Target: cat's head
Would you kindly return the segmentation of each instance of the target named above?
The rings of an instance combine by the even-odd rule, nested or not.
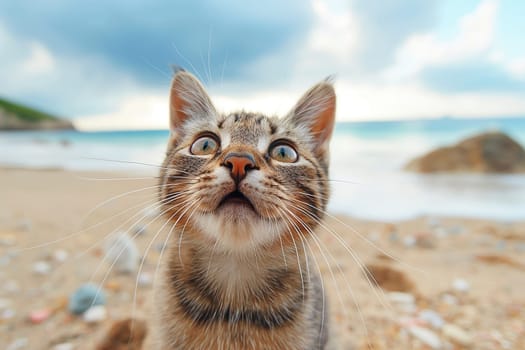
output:
[[[270,117],[258,113],[239,112],[228,114],[218,113],[201,84],[194,76],[186,72],[178,72],[173,79],[170,97],[170,124],[171,134],[166,157],[161,174],[160,199],[172,225],[198,233],[204,244],[214,244],[226,249],[239,250],[271,245],[278,241],[285,242],[300,241],[303,236],[311,234],[323,216],[328,197],[328,146],[334,124],[336,96],[330,81],[324,81],[309,89],[287,115],[282,118]]]

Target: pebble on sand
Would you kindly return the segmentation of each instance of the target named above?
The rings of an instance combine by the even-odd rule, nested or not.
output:
[[[74,350],[75,348],[74,344],[70,343],[61,343],[53,346],[52,350]]]
[[[51,265],[48,263],[44,261],[38,261],[33,264],[33,271],[35,274],[42,275],[46,275],[50,273],[51,271]]]
[[[38,310],[32,311],[29,315],[29,319],[32,324],[39,324],[43,322],[49,318],[52,314],[52,311],[48,309],[40,309],[42,310]]]
[[[69,253],[67,251],[60,249],[61,250],[57,250],[53,253],[53,257],[55,261],[60,262],[60,263],[65,261],[69,257]]]
[[[140,224],[133,226],[132,231],[134,236],[141,236],[147,233],[147,226],[143,224]]]
[[[389,300],[394,303],[399,304],[415,304],[415,296],[409,293],[399,292],[389,292],[387,295]]]
[[[443,326],[442,332],[444,336],[448,339],[455,343],[464,347],[468,347],[472,345],[473,339],[471,335],[464,330],[457,326],[453,324],[447,324]]]
[[[138,285],[140,285],[142,287],[147,287],[151,286],[153,282],[153,278],[151,274],[147,272],[142,272],[138,277]]]
[[[436,329],[441,329],[444,325],[444,321],[442,317],[436,312],[432,310],[426,309],[421,311],[420,312],[418,316],[418,317],[425,322],[431,326]]]
[[[138,248],[132,238],[125,232],[120,232],[108,240],[105,249],[106,260],[114,267],[116,271],[123,273],[131,273],[137,270],[140,259]]]
[[[153,206],[148,206],[142,210],[142,215],[146,218],[155,218],[160,215],[160,210],[157,208]]]
[[[454,289],[455,290],[459,292],[466,293],[468,292],[470,288],[470,284],[465,280],[460,278],[458,278],[453,281],[452,286]]]
[[[106,302],[106,298],[102,288],[92,284],[85,284],[81,286],[70,296],[68,308],[71,313],[78,315],[82,314],[91,307],[97,305],[104,305]]]
[[[441,296],[441,301],[446,304],[449,305],[457,305],[459,301],[458,301],[457,297],[451,294],[446,293]]]
[[[426,345],[434,349],[441,349],[443,345],[441,340],[437,334],[430,330],[422,327],[414,326],[408,329],[409,333],[413,336],[418,339]]]
[[[107,317],[107,311],[104,305],[97,305],[91,307],[83,313],[82,317],[85,322],[91,324],[98,323],[105,320]]]
[[[407,313],[411,313],[415,312],[417,308],[415,304],[415,296],[409,293],[399,292],[389,292],[387,295],[388,299],[395,305],[398,310]]]

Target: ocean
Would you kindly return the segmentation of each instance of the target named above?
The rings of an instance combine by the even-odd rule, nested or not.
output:
[[[331,212],[346,214],[365,219],[384,220],[402,220],[422,215],[439,216],[457,216],[494,219],[504,221],[525,220],[525,175],[488,175],[484,174],[462,175],[424,175],[405,172],[401,169],[409,160],[439,146],[454,144],[464,138],[484,131],[499,130],[508,134],[525,146],[525,118],[463,119],[443,118],[432,120],[369,122],[346,122],[337,124],[331,146],[331,177],[332,196],[329,208]],[[164,156],[168,130],[146,130],[142,131],[109,131],[99,132],[53,131],[0,132],[0,165],[36,168],[61,168],[75,170],[117,171],[141,175],[156,174]]]

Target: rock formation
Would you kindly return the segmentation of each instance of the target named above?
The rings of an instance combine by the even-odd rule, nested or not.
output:
[[[451,172],[456,173],[460,172],[483,173],[521,173],[525,172],[525,151],[521,145],[505,134],[500,132],[487,132],[466,139],[453,146],[442,147],[432,151],[409,162],[405,167],[406,170],[422,173],[428,173]]]

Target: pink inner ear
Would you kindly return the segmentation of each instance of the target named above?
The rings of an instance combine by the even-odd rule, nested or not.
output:
[[[312,125],[312,132],[315,136],[319,138],[320,143],[324,143],[329,139],[331,134],[334,127],[335,115],[335,110],[336,100],[335,96],[331,96],[327,104],[327,108],[322,111],[318,116],[314,125]]]
[[[171,87],[170,100],[170,126],[172,130],[178,128],[186,119],[188,117],[185,111],[187,106],[187,101],[180,97],[181,87],[179,82],[176,78]]]

